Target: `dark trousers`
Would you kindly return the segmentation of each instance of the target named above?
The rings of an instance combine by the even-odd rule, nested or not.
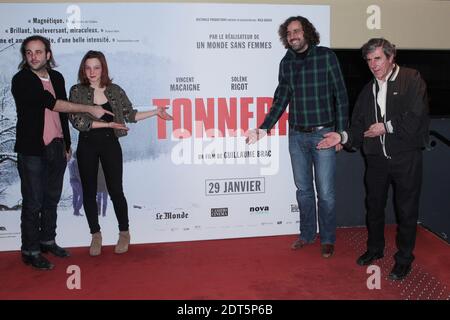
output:
[[[99,163],[101,161],[105,177],[106,185],[112,201],[117,219],[120,231],[128,231],[128,209],[126,200],[123,191],[122,181],[123,165],[123,160],[121,147],[112,129],[92,129],[90,132],[80,132],[77,150],[78,165],[83,189],[83,205],[88,222],[91,234],[101,231],[98,218],[98,211],[96,198],[97,192],[97,182]]]
[[[397,227],[396,244],[398,250],[394,257],[396,262],[400,264],[410,264],[414,259],[413,251],[415,246],[416,232],[419,210],[419,202],[422,179],[422,154],[420,150],[415,151],[405,152],[392,156],[392,159],[386,159],[383,155],[377,156],[367,156],[367,169],[365,178],[367,190],[367,217],[368,239],[367,243],[368,251],[375,252],[383,252],[385,244],[384,232],[385,222],[385,209],[389,187],[391,183],[394,188],[394,201],[397,220]]]
[[[29,156],[18,153],[18,170],[21,181],[22,204],[21,219],[21,232],[22,244],[21,249],[23,254],[38,254],[40,251],[40,242],[48,243],[54,241],[56,236],[57,211],[57,207],[62,191],[64,173],[67,163],[63,139],[55,139],[45,148],[42,156]]]

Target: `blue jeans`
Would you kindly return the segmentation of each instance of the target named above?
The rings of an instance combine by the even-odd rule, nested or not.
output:
[[[22,253],[29,255],[40,253],[40,243],[44,243],[49,244],[54,242],[56,234],[57,206],[61,196],[64,174],[67,162],[66,162],[64,142],[60,139],[56,139],[46,146],[42,156],[29,156],[18,153],[18,170],[21,181],[22,204],[21,221]]]
[[[328,132],[332,132],[334,128],[325,128],[319,131],[311,133],[306,133],[290,130],[289,135],[289,149],[293,171],[294,179],[297,189],[296,196],[300,212],[300,239],[310,243],[315,240],[317,227],[316,212],[316,196],[313,183],[313,176],[315,183],[317,192],[318,204],[318,213],[320,238],[321,244],[334,244],[336,239],[336,221],[335,198],[336,154],[335,147],[321,150],[316,149],[318,142],[322,139],[324,134]]]

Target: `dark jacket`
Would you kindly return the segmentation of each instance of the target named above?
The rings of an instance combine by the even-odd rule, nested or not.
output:
[[[391,121],[393,132],[385,134],[385,146],[387,155],[392,155],[421,148],[425,146],[428,140],[428,129],[429,125],[428,108],[428,101],[425,83],[417,70],[401,67],[396,77],[388,81],[386,100],[386,122]],[[375,79],[365,86],[358,97],[352,116],[351,127],[347,131],[349,138],[345,145],[346,147],[359,148],[362,144],[365,155],[378,155],[383,154],[382,145],[380,137],[368,138],[364,138],[363,134],[372,124],[376,123],[374,89]],[[382,122],[378,116],[379,122]]]
[[[48,70],[55,93],[56,99],[48,91],[44,90],[42,83],[38,76],[29,69],[23,69],[16,74],[12,80],[11,90],[15,101],[17,114],[16,137],[16,141],[14,151],[26,155],[37,156],[41,156],[45,147],[43,139],[43,135],[45,116],[45,108],[52,110],[55,105],[57,100],[67,100],[64,78],[59,72],[52,70]],[[68,126],[68,115],[64,113],[59,113],[67,152],[71,146],[70,134]]]
[[[115,84],[110,84],[105,89],[104,93],[111,106],[114,116],[114,122],[119,123],[132,122],[136,122],[135,118],[137,110],[133,109],[132,105],[123,89],[119,86]],[[90,105],[94,105],[94,89],[88,85],[76,84],[70,90],[70,94],[69,98],[71,102]],[[90,131],[93,121],[102,121],[87,113],[75,113],[70,115],[69,119],[75,129],[82,131]],[[127,131],[114,129],[115,134],[118,138],[127,135]]]

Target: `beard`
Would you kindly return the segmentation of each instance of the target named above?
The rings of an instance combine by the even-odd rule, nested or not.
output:
[[[39,73],[46,69],[47,69],[47,61],[42,61],[41,63],[33,65],[29,64],[30,69],[35,72]]]
[[[306,40],[305,39],[301,40],[298,40],[298,39],[294,41],[291,41],[290,46],[293,50],[299,53],[304,51],[308,48],[308,44]]]

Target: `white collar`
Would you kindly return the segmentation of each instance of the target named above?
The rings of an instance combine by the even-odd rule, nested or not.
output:
[[[387,74],[386,79],[388,79],[384,81],[382,80],[378,80],[376,77],[375,79],[378,83],[378,84],[380,88],[382,84],[388,81],[395,81],[401,67],[395,64],[394,63],[393,69]]]

